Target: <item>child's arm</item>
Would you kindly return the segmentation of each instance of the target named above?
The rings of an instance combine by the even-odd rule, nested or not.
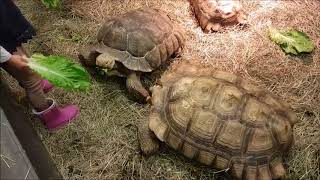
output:
[[[1,46],[0,47],[0,63],[4,63],[5,66],[9,66],[16,69],[18,71],[22,71],[26,68],[30,69],[29,68],[27,64],[26,58],[22,56],[18,55],[12,55]]]
[[[2,63],[6,62],[10,59],[12,55],[1,46],[0,47],[0,63]]]

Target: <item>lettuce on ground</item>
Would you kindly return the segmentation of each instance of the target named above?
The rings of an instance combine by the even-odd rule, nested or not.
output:
[[[295,30],[285,31],[281,31],[270,27],[269,31],[269,35],[270,39],[279,45],[286,53],[290,53],[296,55],[300,54],[301,53],[309,53],[313,51],[314,49],[314,45],[313,43],[308,36],[303,32]]]
[[[41,0],[44,5],[48,8],[53,9],[61,7],[62,1],[63,0]]]

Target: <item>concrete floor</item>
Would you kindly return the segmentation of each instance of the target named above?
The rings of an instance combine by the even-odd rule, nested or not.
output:
[[[1,161],[0,165],[1,169],[1,173],[0,178],[3,179],[39,179],[26,153],[22,147],[9,122],[2,108],[0,107],[1,134]]]
[[[43,179],[48,180],[55,179],[63,179],[56,167],[53,161],[38,135],[28,120],[24,111],[24,107],[14,101],[14,98],[10,88],[8,86],[0,77],[0,107],[1,139],[0,143],[1,155],[0,163],[1,171],[0,178],[5,180],[10,179]]]

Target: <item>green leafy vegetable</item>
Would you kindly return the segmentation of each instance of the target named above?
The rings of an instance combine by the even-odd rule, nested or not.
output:
[[[78,65],[63,57],[59,56],[46,56],[39,54],[35,54],[30,58],[28,59],[28,63],[29,67],[38,73],[44,78],[53,84],[62,88],[67,89],[85,90],[89,88],[90,84],[90,79],[89,75],[84,68]]]
[[[55,9],[56,8],[60,8],[62,3],[62,0],[41,0],[44,5],[48,8]]]
[[[307,53],[312,52],[314,48],[314,44],[313,43],[307,35],[303,32],[295,30],[287,31],[280,31],[276,29],[270,27],[269,32],[269,36],[271,40],[278,44],[286,53],[290,53],[296,55],[300,54],[301,53]]]

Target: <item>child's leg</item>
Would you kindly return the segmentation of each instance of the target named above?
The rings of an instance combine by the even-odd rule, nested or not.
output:
[[[3,63],[3,68],[18,81],[20,85],[24,88],[31,103],[34,108],[38,111],[42,111],[48,108],[50,105],[48,101],[45,96],[41,86],[41,81],[40,77],[29,68],[27,68],[17,69],[16,67],[9,63]]]

